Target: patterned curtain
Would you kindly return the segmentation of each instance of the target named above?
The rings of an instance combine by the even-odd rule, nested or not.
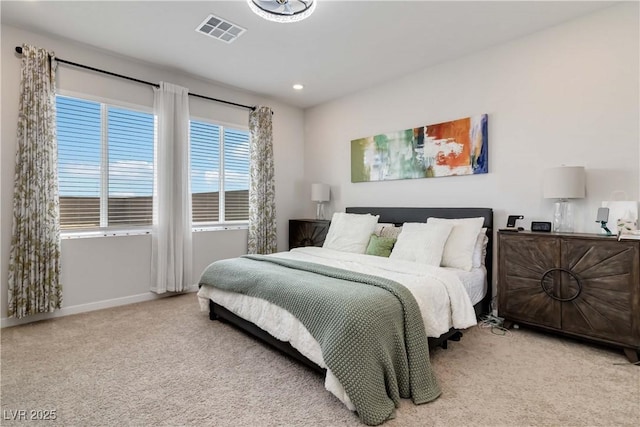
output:
[[[260,106],[249,114],[250,144],[250,176],[249,199],[249,219],[248,254],[269,254],[277,251],[276,220],[274,166],[272,140],[272,113],[270,107]]]
[[[60,281],[60,244],[55,99],[55,64],[54,53],[25,44],[22,48],[21,78],[13,206],[13,215],[8,284],[8,300],[9,316],[20,318],[38,313],[51,312],[60,307],[62,302],[62,287]]]

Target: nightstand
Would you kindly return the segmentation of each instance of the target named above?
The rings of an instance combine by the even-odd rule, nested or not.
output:
[[[306,246],[316,246],[321,247],[323,244],[329,228],[330,220],[302,219],[293,219],[289,221],[289,249]]]
[[[506,326],[516,323],[623,349],[629,360],[634,363],[638,361],[640,348],[640,241],[619,241],[614,237],[592,234],[568,233],[498,232],[498,304],[499,316],[504,317]]]

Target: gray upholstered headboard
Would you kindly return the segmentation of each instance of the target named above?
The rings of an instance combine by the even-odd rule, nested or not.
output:
[[[487,256],[485,261],[485,265],[487,269],[487,294],[483,300],[481,310],[485,313],[489,313],[492,296],[493,236],[493,212],[491,208],[443,207],[430,208],[424,207],[410,207],[406,208],[392,207],[346,207],[346,213],[379,215],[379,222],[392,223],[399,225],[405,222],[426,222],[427,218],[431,217],[446,218],[451,219],[460,218],[483,217],[484,221],[483,226],[487,228],[487,235],[489,239],[487,247]]]
[[[492,229],[493,227],[493,212],[491,208],[468,208],[450,207],[442,208],[410,207],[406,208],[390,207],[347,207],[345,212],[350,213],[363,214],[368,213],[380,216],[379,222],[401,224],[405,222],[426,222],[428,217],[449,218],[449,219],[479,217],[484,217],[485,221],[483,226]]]

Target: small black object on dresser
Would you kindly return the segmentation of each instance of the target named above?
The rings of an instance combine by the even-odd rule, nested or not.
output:
[[[530,326],[623,349],[626,356],[633,363],[638,361],[640,353],[640,241],[618,241],[614,238],[596,234],[535,232],[506,233],[499,231],[498,236],[498,310],[507,327],[514,323]]]
[[[329,228],[330,220],[306,219],[293,219],[289,221],[289,249],[307,246],[316,246],[321,247],[323,244]]]
[[[538,232],[551,232],[551,222],[532,221],[531,224],[531,231]]]

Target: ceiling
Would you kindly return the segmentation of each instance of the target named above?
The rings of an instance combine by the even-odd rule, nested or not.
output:
[[[250,11],[245,0],[225,1],[108,1],[4,1],[0,2],[2,23],[41,33],[67,38],[116,53],[274,98],[298,107],[307,108],[389,81],[430,66],[475,52],[612,5],[611,1],[498,1],[490,2],[468,1],[342,1],[320,0],[312,17],[298,23],[282,24],[266,21]],[[230,44],[196,33],[195,29],[211,13],[247,29],[243,35]],[[293,91],[293,83],[304,83],[304,91]],[[65,54],[63,59],[74,61],[72,54]]]

